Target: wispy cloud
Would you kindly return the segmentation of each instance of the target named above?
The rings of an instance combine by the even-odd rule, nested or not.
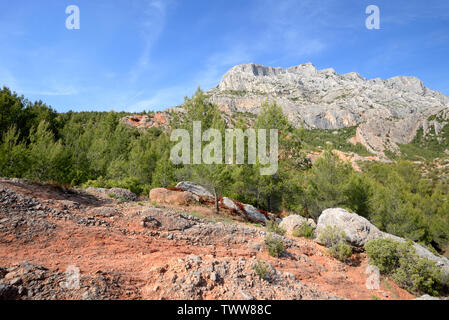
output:
[[[129,73],[131,83],[136,82],[143,73],[147,70],[150,65],[151,53],[153,47],[159,38],[164,29],[167,10],[169,6],[174,4],[173,0],[148,0],[144,2],[143,11],[143,19],[141,22],[141,27],[142,51],[136,64],[132,68]]]

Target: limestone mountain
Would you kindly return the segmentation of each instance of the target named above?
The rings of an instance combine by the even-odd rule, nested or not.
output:
[[[419,139],[431,139],[447,153],[449,139],[444,140],[449,133],[449,98],[441,93],[425,87],[422,81],[415,77],[399,76],[384,80],[379,78],[367,80],[358,73],[337,74],[333,69],[318,70],[310,63],[287,68],[271,67],[251,63],[233,67],[224,76],[218,86],[208,91],[211,101],[219,105],[220,109],[228,114],[242,113],[247,114],[257,114],[261,105],[265,100],[269,102],[276,101],[294,124],[303,126],[307,129],[335,130],[347,127],[358,127],[352,143],[361,143],[370,152],[383,155],[386,150],[396,152],[400,151],[399,145],[410,143]]]

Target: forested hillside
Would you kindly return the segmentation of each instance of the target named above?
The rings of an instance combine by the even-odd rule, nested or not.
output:
[[[313,138],[310,132],[294,127],[276,104],[264,104],[254,124],[256,128],[280,128],[280,159],[278,172],[272,176],[260,176],[259,165],[222,165],[176,166],[169,160],[170,150],[174,143],[170,141],[170,132],[155,128],[140,130],[120,124],[120,120],[127,113],[106,112],[58,113],[42,102],[31,102],[4,87],[0,92],[0,176],[26,178],[35,181],[74,186],[119,187],[127,188],[138,194],[147,195],[151,188],[175,186],[178,181],[192,180],[210,187],[220,196],[228,196],[278,214],[293,213],[316,219],[325,208],[343,207],[366,217],[381,230],[425,244],[441,254],[446,253],[449,242],[449,181],[445,166],[435,166],[430,163],[417,164],[401,159],[391,164],[374,162],[361,164],[362,172],[357,172],[347,163],[342,162],[332,151],[332,144],[321,145],[324,154],[312,164],[303,151],[302,144],[316,146],[333,135],[329,134],[321,140]],[[196,94],[184,103],[185,114],[182,121],[175,116],[171,127],[191,130],[192,121],[202,121],[203,130],[212,127],[224,131],[226,127],[217,106],[210,102],[199,89]],[[238,115],[234,126],[245,129],[248,123]]]

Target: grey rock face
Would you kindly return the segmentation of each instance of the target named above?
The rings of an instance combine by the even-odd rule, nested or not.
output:
[[[327,226],[335,226],[345,232],[347,242],[356,247],[363,247],[367,241],[383,237],[383,233],[366,219],[354,213],[352,213],[340,208],[336,208],[334,209],[328,209],[323,211],[318,220],[316,232],[319,236]]]
[[[262,104],[266,100],[270,102],[276,101],[294,124],[301,125],[308,129],[338,129],[346,127],[360,125],[357,132],[357,141],[366,146],[369,151],[382,154],[385,149],[397,150],[397,143],[408,143],[413,139],[418,129],[432,126],[429,116],[441,113],[445,124],[449,122],[449,98],[439,92],[428,89],[418,78],[401,76],[385,80],[377,79],[367,80],[357,73],[338,74],[332,69],[318,70],[310,63],[285,69],[249,64],[235,66],[225,74],[219,85],[208,92],[211,101],[219,105],[222,110],[229,113],[240,112],[258,113]]]
[[[267,220],[264,214],[263,214],[253,206],[252,205],[246,204],[244,207],[245,213],[248,219],[254,222],[259,223],[266,223]]]
[[[346,236],[346,241],[355,247],[362,248],[368,241],[376,239],[383,239],[388,238],[400,242],[405,242],[405,239],[381,231],[366,219],[354,213],[352,213],[340,208],[332,208],[323,211],[318,220],[316,232],[319,238],[320,233],[328,226],[335,226],[345,232]],[[414,246],[417,255],[435,262],[437,266],[441,268],[445,273],[449,274],[449,259],[435,255],[424,247],[414,242]]]
[[[229,199],[231,198],[224,197],[222,200],[223,205],[228,208],[234,210],[235,210],[240,213],[243,214],[239,208],[234,202],[233,199]]]
[[[199,185],[192,182],[179,182],[176,187],[179,188],[184,189],[184,190],[194,194],[201,197],[213,197],[212,193],[202,186]]]

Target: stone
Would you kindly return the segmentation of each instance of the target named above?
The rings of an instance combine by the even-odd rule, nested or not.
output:
[[[17,288],[10,285],[8,285],[0,283],[0,300],[14,300],[18,299],[19,295],[18,289]]]
[[[204,187],[192,182],[185,181],[183,182],[178,183],[176,187],[184,190],[196,195],[200,197],[213,198],[213,194]]]
[[[210,280],[213,282],[217,282],[219,279],[219,277],[217,273],[215,272],[211,272],[210,276]]]
[[[14,286],[18,286],[18,285],[22,284],[22,278],[18,277],[15,278],[10,281],[10,284]]]
[[[244,213],[240,210],[240,208],[235,204],[234,200],[223,196],[222,203],[225,207],[229,209],[234,210],[239,213],[242,214]]]
[[[208,91],[210,101],[217,104],[223,112],[231,115],[238,112],[258,114],[261,106],[266,99],[270,103],[276,101],[294,125],[300,125],[308,129],[319,129],[334,130],[358,125],[355,141],[365,146],[369,151],[385,158],[384,150],[399,151],[398,144],[411,142],[420,128],[425,135],[432,133],[434,127],[438,133],[443,125],[449,123],[449,98],[437,91],[430,90],[416,77],[403,76],[395,77],[386,80],[376,79],[368,80],[354,72],[339,75],[333,69],[317,70],[311,62],[288,68],[277,68],[250,63],[235,66],[226,72],[218,86]],[[429,119],[430,116],[438,114],[441,122]]]
[[[366,219],[354,213],[352,213],[340,208],[330,209],[324,210],[318,219],[316,231],[318,239],[322,231],[328,226],[335,226],[345,232],[346,236],[346,241],[350,244],[356,247],[363,247],[368,241],[382,237],[383,233]]]
[[[244,207],[245,215],[250,221],[258,223],[266,223],[267,220],[264,214],[262,213],[253,206],[248,204],[247,203]]]
[[[183,218],[179,216],[175,216],[161,210],[155,209],[148,209],[142,213],[142,225],[147,228],[152,229],[160,229],[166,231],[182,231],[186,229],[191,227],[194,223],[187,219]]]
[[[302,224],[307,223],[308,223],[307,219],[299,215],[294,215],[292,214],[282,219],[281,223],[278,226],[286,230],[288,234],[291,234],[295,229],[299,228]]]
[[[372,224],[366,219],[354,213],[351,213],[341,208],[332,208],[323,211],[318,220],[316,232],[317,232],[318,242],[320,233],[328,226],[335,226],[345,232],[346,236],[346,241],[353,246],[359,248],[363,248],[368,241],[376,239],[391,239],[400,242],[405,242],[406,240],[400,237],[380,231],[377,227]],[[434,262],[445,273],[449,275],[449,259],[441,256],[437,256],[421,245],[416,243],[413,244],[413,245],[419,257],[428,259]]]

